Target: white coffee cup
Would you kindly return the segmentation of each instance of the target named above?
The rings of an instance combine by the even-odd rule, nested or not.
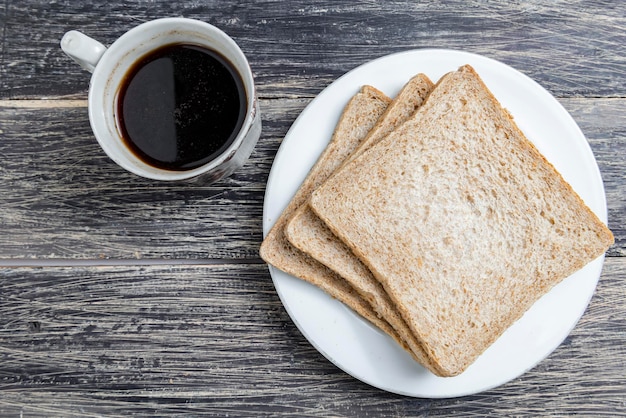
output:
[[[77,31],[69,31],[61,39],[61,49],[92,74],[88,97],[89,120],[95,136],[102,148],[111,159],[128,171],[147,178],[159,180],[182,180],[197,178],[207,182],[213,182],[229,175],[243,164],[251,153],[261,133],[261,117],[252,72],[245,55],[234,41],[221,30],[207,23],[187,18],[163,18],[144,23],[128,31],[107,48],[99,42]],[[191,44],[213,50],[228,60],[241,77],[245,90],[247,102],[245,119],[237,135],[228,148],[211,161],[199,167],[187,170],[171,170],[155,167],[145,162],[129,149],[122,137],[116,113],[119,89],[129,69],[140,59],[155,49],[169,44]]]

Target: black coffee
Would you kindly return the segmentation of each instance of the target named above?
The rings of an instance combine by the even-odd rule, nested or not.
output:
[[[172,44],[157,49],[142,58],[129,69],[122,83],[117,100],[117,117],[120,130],[126,144],[139,158],[148,164],[163,169],[178,171],[193,169],[210,161],[226,149],[235,138],[243,123],[246,112],[246,94],[242,79],[229,61],[214,51],[194,45],[182,44]]]

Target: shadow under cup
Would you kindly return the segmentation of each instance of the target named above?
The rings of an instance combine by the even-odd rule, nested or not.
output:
[[[205,182],[213,182],[229,175],[243,164],[251,153],[260,135],[261,129],[261,120],[252,73],[246,57],[235,42],[222,31],[207,23],[186,18],[166,18],[147,22],[132,29],[123,35],[106,50],[93,72],[89,94],[89,118],[94,133],[105,153],[119,165],[127,170],[143,177],[159,180],[182,180],[197,178]],[[245,114],[237,134],[231,142],[223,147],[223,151],[201,166],[188,169],[167,169],[151,163],[140,156],[127,145],[120,122],[118,101],[122,87],[127,80],[129,72],[141,60],[155,51],[174,44],[194,45],[202,49],[213,51],[227,61],[240,78],[245,92]]]

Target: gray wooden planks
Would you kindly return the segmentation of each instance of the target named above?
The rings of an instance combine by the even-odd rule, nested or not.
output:
[[[0,416],[153,416],[169,414],[229,416],[268,415],[307,416],[534,416],[543,415],[626,416],[625,266],[624,257],[626,214],[625,167],[626,17],[622,1],[518,2],[449,1],[445,2],[371,2],[301,1],[175,2],[139,0],[131,2],[8,0],[0,5],[0,264],[38,264],[44,267],[0,269]],[[599,163],[606,189],[610,226],[616,235],[597,291],[586,314],[564,343],[547,359],[520,378],[483,394],[451,400],[419,400],[378,391],[346,375],[323,358],[297,331],[278,300],[265,266],[258,260],[264,187],[275,153],[292,122],[311,99],[340,75],[374,58],[399,51],[426,47],[462,49],[500,60],[529,75],[558,97],[582,128]],[[165,16],[187,16],[216,24],[236,39],[250,59],[262,100],[264,134],[246,167],[214,186],[153,184],[127,174],[103,156],[90,132],[85,106],[89,75],[61,53],[58,43],[64,31],[77,28],[107,44],[142,21]]]
[[[87,89],[88,75],[61,53],[58,43],[63,33],[71,29],[81,30],[108,45],[128,29],[150,19],[169,16],[181,16],[199,19],[217,25],[235,38],[249,58],[263,97],[312,97],[333,80],[350,69],[379,56],[414,48],[445,48],[460,49],[485,55],[512,65],[539,82],[559,97],[585,96],[604,97],[623,97],[626,91],[624,68],[626,63],[626,19],[621,1],[569,1],[566,8],[560,2],[490,2],[457,0],[437,3],[404,1],[376,2],[293,1],[285,3],[271,1],[205,2],[136,1],[129,4],[124,2],[13,0],[0,5],[4,10],[2,57],[0,64],[0,98],[82,97]]]
[[[301,99],[266,101],[262,103],[264,129],[263,135],[248,163],[230,178],[211,186],[191,183],[168,184],[148,181],[127,173],[105,157],[91,133],[85,107],[6,107],[0,108],[0,129],[4,138],[0,143],[0,177],[1,222],[0,257],[21,258],[67,258],[72,259],[131,258],[258,258],[257,248],[261,238],[262,209],[265,184],[274,154],[290,123],[305,104]]]
[[[100,149],[90,130],[84,101],[63,107],[64,101],[51,101],[42,106],[39,102],[3,101],[0,107],[0,128],[2,135],[0,146],[0,259],[65,259],[72,260],[127,259],[258,259],[257,250],[262,238],[262,208],[267,177],[276,152],[289,127],[307,103],[309,99],[269,99],[261,101],[264,129],[262,136],[249,161],[230,178],[213,185],[191,184],[165,184],[141,179],[124,171],[107,158]],[[624,176],[626,164],[616,156],[626,154],[626,122],[622,116],[626,110],[626,99],[560,99],[586,135],[594,152],[604,179],[609,209],[609,225],[616,237],[616,244],[609,253],[623,256],[626,243],[626,194]]]
[[[509,383],[484,393],[451,400],[423,400],[390,394],[368,386],[339,370],[312,348],[291,322],[280,302],[264,265],[252,264],[189,266],[26,268],[0,270],[0,285],[3,289],[0,316],[0,415],[92,416],[160,415],[173,412],[219,416],[240,416],[256,410],[266,415],[283,414],[294,416],[413,416],[423,412],[432,415],[568,415],[572,414],[626,416],[626,334],[622,333],[626,317],[626,260],[621,257],[608,258],[599,285],[586,313],[568,338],[552,355],[528,372]]]

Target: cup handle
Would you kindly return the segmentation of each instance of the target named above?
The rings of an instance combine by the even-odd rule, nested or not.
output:
[[[61,48],[65,54],[66,54],[80,65],[84,69],[90,72],[93,72],[98,62],[106,50],[106,46],[78,31],[73,30],[65,33],[60,42]]]

